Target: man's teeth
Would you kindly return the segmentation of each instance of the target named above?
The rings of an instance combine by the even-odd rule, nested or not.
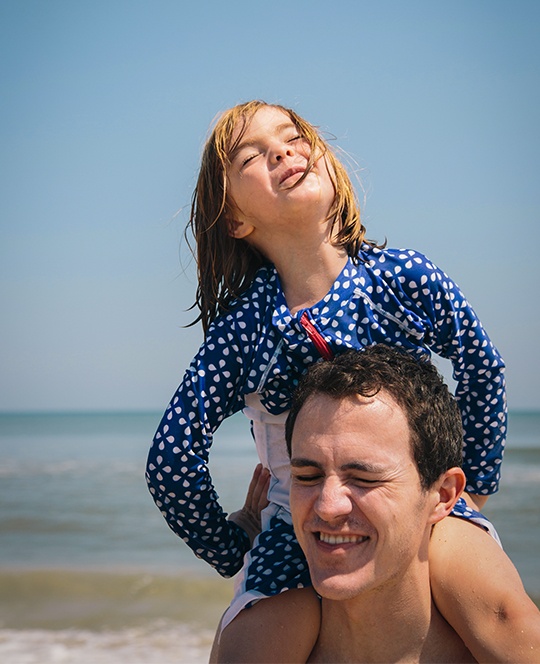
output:
[[[319,536],[320,541],[331,544],[357,543],[368,539],[363,536],[350,535],[346,536],[338,535],[334,535],[321,532],[320,531]]]

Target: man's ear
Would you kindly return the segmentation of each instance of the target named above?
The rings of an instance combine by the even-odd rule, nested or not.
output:
[[[442,474],[435,484],[433,488],[435,492],[435,505],[431,517],[431,523],[434,524],[440,521],[449,514],[466,487],[466,479],[464,473],[461,468],[453,467]]]
[[[230,236],[236,239],[243,239],[250,235],[254,229],[254,226],[246,221],[244,220],[232,219],[228,221],[228,231]]]

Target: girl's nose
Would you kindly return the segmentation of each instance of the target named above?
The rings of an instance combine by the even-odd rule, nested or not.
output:
[[[353,506],[350,494],[346,486],[336,479],[328,478],[322,483],[314,508],[318,516],[322,519],[328,522],[350,514],[353,510]]]
[[[271,149],[270,153],[272,161],[279,162],[286,157],[292,157],[295,153],[292,144],[286,143],[280,143],[276,142],[276,143]]]

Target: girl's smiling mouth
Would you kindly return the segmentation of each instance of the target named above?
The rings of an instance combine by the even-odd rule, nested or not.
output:
[[[292,167],[286,170],[280,179],[279,182],[280,186],[282,184],[291,177],[292,177],[299,173],[303,174],[306,170],[305,167],[299,166],[295,166],[297,167]]]

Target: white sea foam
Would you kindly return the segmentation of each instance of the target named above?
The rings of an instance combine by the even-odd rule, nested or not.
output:
[[[0,661],[4,664],[163,664],[163,662],[174,662],[178,664],[202,664],[208,661],[213,634],[208,631],[181,625],[155,623],[144,627],[97,632],[81,630],[18,630],[8,629],[0,630]]]

